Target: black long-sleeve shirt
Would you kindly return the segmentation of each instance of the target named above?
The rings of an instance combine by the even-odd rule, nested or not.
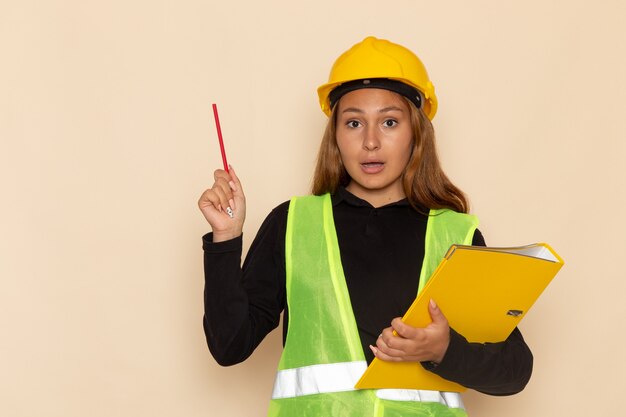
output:
[[[413,209],[406,199],[377,209],[342,188],[332,198],[334,219],[344,271],[356,322],[364,353],[369,364],[374,357],[368,346],[374,344],[382,329],[389,327],[393,318],[402,317],[415,298],[423,259],[427,217]],[[214,244],[210,233],[203,237],[205,274],[204,314],[204,328],[209,349],[219,364],[226,366],[238,363],[246,359],[269,332],[278,326],[280,315],[283,310],[283,339],[288,325],[285,286],[285,241],[286,223],[289,203],[285,202],[274,209],[264,221],[241,268],[242,237]],[[469,343],[451,328],[450,344],[442,362],[434,368],[424,364],[432,372],[470,388],[493,395],[509,395],[521,391],[529,380],[532,370],[532,355],[517,328],[505,342],[488,344]],[[478,229],[473,236],[473,245],[486,245]]]

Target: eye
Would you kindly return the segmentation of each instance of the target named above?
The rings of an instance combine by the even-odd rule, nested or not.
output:
[[[346,123],[346,125],[350,128],[357,128],[362,124],[359,121],[355,120],[351,120]]]
[[[399,123],[396,120],[392,119],[388,119],[384,121],[383,124],[386,127],[393,127],[397,125]]]

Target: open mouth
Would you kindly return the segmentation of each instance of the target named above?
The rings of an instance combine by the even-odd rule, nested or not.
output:
[[[361,166],[364,172],[369,173],[377,173],[381,171],[384,167],[384,163],[382,162],[364,162],[366,163],[361,163]]]

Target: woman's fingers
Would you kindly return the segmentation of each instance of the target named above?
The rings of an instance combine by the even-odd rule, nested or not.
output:
[[[376,342],[376,346],[372,350],[379,359],[393,361],[433,361],[438,363],[442,361],[449,344],[449,329],[447,321],[441,312],[437,311],[436,303],[432,302],[430,307],[433,322],[424,328],[414,327],[402,322],[401,318],[396,318],[391,322],[392,326],[384,329]]]
[[[211,188],[204,191],[198,203],[199,207],[206,216],[211,214],[211,210],[215,210],[219,212],[228,212],[230,205],[230,201],[233,201],[233,193],[229,184],[229,174],[222,170],[217,170],[214,175],[215,179],[215,182]],[[207,219],[212,225],[213,223],[208,216]]]
[[[228,240],[241,235],[245,218],[245,197],[243,193],[240,180],[232,170],[232,174],[220,169],[214,172],[214,183],[211,188],[204,191],[198,203],[200,209],[213,230],[213,242]]]
[[[208,189],[204,191],[199,200],[198,203],[199,208],[204,212],[207,210],[222,211],[222,201],[219,196],[215,189]]]
[[[245,196],[241,182],[234,169],[232,166],[229,166],[229,171],[231,178],[229,182],[229,186],[232,191],[233,195],[233,199],[234,205],[233,209],[237,209],[237,206],[241,205],[245,207]]]
[[[236,200],[238,199],[242,200],[244,198],[241,189],[241,185],[238,178],[223,170],[216,170],[214,174],[215,182],[212,188],[220,199],[220,207],[231,215],[233,214],[233,210],[236,209]]]
[[[229,201],[232,200],[233,196],[232,192],[229,187],[227,183],[225,185],[223,180],[221,179],[216,182],[212,188],[219,201],[219,205],[221,210],[226,210],[230,205]]]
[[[397,343],[402,340],[396,336],[394,336],[392,327],[387,327],[389,328],[384,329],[377,339],[376,343],[376,347],[378,351],[378,354],[375,353],[378,358],[385,360],[395,360],[393,361],[401,360],[401,357],[405,355],[405,353]]]
[[[232,184],[230,184],[232,189],[235,193],[240,193],[243,197],[243,191],[240,180],[237,175],[234,169],[230,164],[229,166],[229,172],[232,179]]]
[[[234,210],[239,203],[245,203],[245,196],[243,190],[242,184],[233,167],[229,165],[229,172],[222,170],[216,170],[214,174],[215,183],[213,187],[220,197],[223,208],[230,207]]]

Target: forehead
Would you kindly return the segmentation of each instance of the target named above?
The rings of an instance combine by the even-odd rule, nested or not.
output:
[[[373,110],[391,107],[397,107],[402,110],[408,111],[407,104],[400,94],[388,90],[375,88],[364,88],[362,89],[354,90],[342,96],[338,103],[338,111],[340,112],[349,108],[354,108],[364,110],[373,109]]]

